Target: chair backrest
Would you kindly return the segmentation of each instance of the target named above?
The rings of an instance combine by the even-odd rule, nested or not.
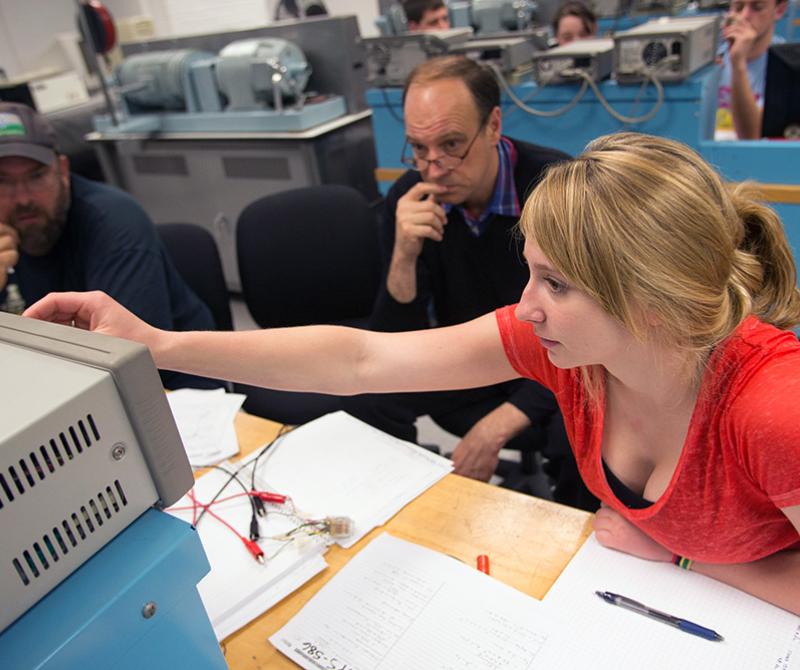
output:
[[[372,309],[380,280],[380,268],[377,220],[365,197],[352,187],[338,185],[321,185],[286,191],[260,198],[244,209],[237,220],[237,252],[243,297],[254,320],[262,327],[305,325],[315,323],[365,323]]]
[[[167,223],[156,225],[161,240],[178,272],[191,289],[209,308],[219,330],[233,330],[233,325],[228,292],[216,243],[211,233],[200,225],[185,223]]]

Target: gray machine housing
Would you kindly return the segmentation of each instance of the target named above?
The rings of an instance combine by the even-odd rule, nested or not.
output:
[[[95,129],[108,134],[190,132],[289,132],[306,130],[343,116],[346,111],[344,97],[336,95],[324,96],[307,104],[305,89],[312,71],[302,51],[293,43],[281,38],[251,38],[231,42],[216,55],[204,51],[185,49],[148,52],[127,57],[117,69],[116,77],[121,93],[121,118],[113,119],[108,115],[95,117]]]
[[[0,361],[6,389],[0,407],[0,532],[3,538],[0,549],[0,632],[15,620],[150,507],[171,505],[193,486],[193,475],[152,359],[146,347],[128,341],[0,312]]]
[[[367,109],[365,97],[366,86],[365,50],[361,42],[356,16],[308,18],[300,21],[283,21],[252,29],[203,34],[151,40],[120,45],[124,56],[149,52],[182,49],[192,49],[218,53],[231,42],[246,39],[275,37],[287,40],[298,46],[307,59],[312,71],[308,83],[308,88],[323,94],[336,94],[345,97],[347,114],[352,114]]]
[[[614,36],[615,70],[617,80],[621,83],[640,82],[646,78],[645,72],[650,71],[660,80],[669,82],[682,81],[701,68],[713,62],[719,41],[720,25],[720,16],[674,17],[664,17],[652,20],[628,30],[617,32]],[[660,65],[667,57],[676,57],[668,67]]]
[[[590,3],[590,7],[598,18],[613,18],[625,16],[629,9],[632,0],[594,0]]]
[[[524,33],[508,33],[504,36],[498,36],[472,39],[451,49],[449,53],[462,54],[482,64],[491,63],[500,69],[504,74],[523,73],[530,70],[534,53],[547,48],[547,40],[546,31],[541,30]]]
[[[261,197],[286,190],[325,183],[346,184],[362,192],[371,203],[380,200],[374,174],[376,163],[371,113],[366,103],[366,73],[365,52],[355,15],[280,22],[253,29],[155,40],[121,45],[125,57],[157,51],[191,49],[216,54],[233,41],[279,37],[298,45],[312,69],[307,90],[344,97],[346,115],[301,132],[247,131],[241,116],[267,117],[262,111],[219,114],[230,119],[231,128],[223,132],[209,132],[206,125],[191,131],[171,129],[155,134],[145,128],[122,135],[118,132],[95,132],[88,137],[98,157],[106,180],[132,194],[156,224],[186,220],[206,228],[215,238],[229,289],[241,292],[236,246],[237,220],[244,207]]]
[[[367,73],[368,81],[377,86],[403,86],[408,76],[413,69],[430,58],[450,53],[451,49],[465,44],[472,35],[472,28],[452,28],[447,30],[409,33],[361,39],[366,51]]]
[[[631,0],[629,6],[628,13],[632,16],[655,15],[653,16],[674,15],[686,10],[688,4],[688,0]]]
[[[413,69],[430,58],[447,54],[462,54],[482,64],[492,64],[505,74],[523,73],[529,71],[534,53],[547,48],[548,35],[546,29],[535,29],[522,32],[508,32],[474,38],[471,28],[462,27],[439,31],[406,33],[398,35],[387,35],[363,40],[367,52],[368,80],[378,87],[395,86],[402,87]]]
[[[471,22],[476,31],[481,34],[494,33],[510,30],[524,30],[532,26],[538,4],[532,0],[472,0],[471,7]]]
[[[508,36],[508,32],[526,32],[541,27],[550,25],[563,0],[452,0],[447,3],[451,27],[472,27],[480,37]]]
[[[563,73],[568,70],[582,70],[594,81],[600,81],[610,75],[613,69],[614,40],[609,38],[594,38],[575,41],[534,55],[534,75],[540,86],[575,82],[579,77]]]

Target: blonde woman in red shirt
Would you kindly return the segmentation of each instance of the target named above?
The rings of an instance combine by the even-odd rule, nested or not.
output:
[[[553,165],[527,202],[520,221],[531,278],[517,304],[454,327],[411,333],[378,333],[328,326],[227,333],[172,333],[152,329],[102,294],[53,294],[28,310],[28,315],[127,337],[148,344],[159,367],[282,389],[339,393],[440,390],[494,384],[521,376],[533,378],[555,391],[583,479],[603,504],[594,521],[598,540],[609,547],[655,561],[674,561],[800,615],[800,427],[796,409],[800,391],[800,344],[790,329],[800,321],[800,300],[792,256],[778,218],[741,187],[728,187],[698,155],[675,141],[626,132],[597,139],[577,159]]]

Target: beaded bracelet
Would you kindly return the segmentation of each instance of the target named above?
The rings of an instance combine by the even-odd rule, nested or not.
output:
[[[674,553],[672,557],[672,562],[676,565],[682,569],[687,570],[691,570],[694,563],[692,559],[685,558],[680,556]]]

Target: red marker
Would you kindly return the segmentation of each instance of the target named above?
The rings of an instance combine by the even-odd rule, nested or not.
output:
[[[489,575],[490,573],[490,566],[489,557],[486,555],[479,555],[477,558],[477,569],[484,574]]]

